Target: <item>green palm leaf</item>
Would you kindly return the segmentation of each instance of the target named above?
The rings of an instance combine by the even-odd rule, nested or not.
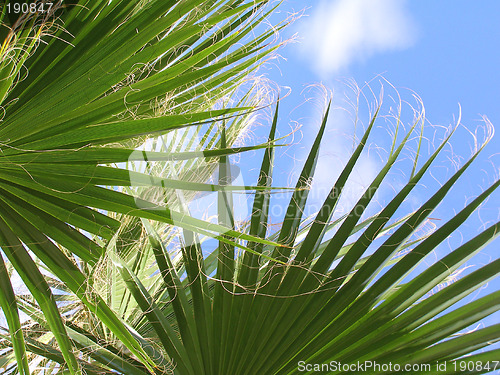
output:
[[[84,295],[90,292],[86,273],[99,262],[121,223],[102,210],[147,217],[149,211],[138,208],[137,197],[101,186],[131,186],[131,171],[102,165],[127,161],[146,138],[187,126],[198,126],[249,112],[254,107],[220,108],[220,100],[232,95],[261,60],[277,47],[265,45],[275,31],[266,31],[251,38],[249,33],[267,17],[263,7],[268,1],[213,1],[199,0],[178,2],[150,1],[144,2],[83,0],[69,6],[59,3],[50,8],[45,4],[47,12],[25,15],[1,31],[5,39],[0,52],[0,103],[5,110],[1,126],[0,184],[2,207],[2,233],[0,246],[18,271],[45,313],[70,374],[80,372],[63,318],[59,316],[52,292],[30,259],[34,253],[49,267],[51,273],[67,285],[72,293],[81,297],[85,307],[98,312],[99,318],[143,364],[153,372],[156,365],[140,338],[122,323],[98,296],[96,300]],[[15,332],[19,331],[16,307],[4,273],[2,307],[8,314],[9,327]],[[188,228],[215,235],[228,229],[188,218]],[[26,369],[26,360],[21,337],[18,332],[13,342],[19,367]],[[149,212],[160,221],[175,222],[171,211]],[[189,159],[200,155],[160,153],[162,158]],[[203,154],[207,158],[219,156],[224,150]],[[5,3],[1,10],[2,20],[8,21]],[[229,154],[259,147],[243,149],[226,149]],[[79,271],[76,262],[85,264],[87,270]],[[190,188],[191,182],[187,181],[176,188]],[[194,184],[191,188],[203,189],[203,184]],[[145,185],[156,184],[146,177]],[[232,47],[237,43],[241,44],[239,50]],[[26,68],[29,75],[20,76]],[[212,184],[208,191],[217,190]],[[185,219],[179,214],[180,224]],[[235,79],[227,80],[228,74]]]
[[[419,153],[423,136],[423,112],[419,114],[403,135],[398,127],[388,158],[349,212],[339,218],[337,210],[368,142],[376,136],[383,106],[377,105],[368,126],[316,216],[304,217],[330,109],[329,103],[278,230],[270,230],[272,194],[280,191],[271,185],[279,117],[277,104],[266,144],[242,147],[237,141],[269,101],[247,77],[278,46],[266,44],[275,31],[258,28],[273,10],[266,0],[105,1],[82,0],[73,6],[52,9],[54,13],[23,18],[7,30],[0,54],[0,96],[5,112],[0,130],[0,304],[11,334],[0,333],[0,366],[9,373],[128,374],[299,374],[299,363],[355,363],[365,361],[402,365],[425,364],[436,375],[444,363],[447,373],[487,373],[488,368],[461,369],[460,361],[493,361],[499,353],[487,347],[500,339],[498,324],[470,332],[463,331],[500,309],[498,291],[466,304],[463,299],[500,274],[498,259],[428,295],[499,234],[497,222],[414,276],[413,271],[472,215],[500,184],[498,180],[435,231],[421,236],[418,230],[445,199],[483,149],[484,145],[415,211],[399,216],[406,200],[453,137],[452,131],[420,167],[419,154],[411,161],[409,178],[378,213],[371,210],[373,200],[415,137]],[[264,154],[257,183],[232,184],[231,155],[262,149]],[[202,194],[216,194],[216,220],[196,218],[192,207]],[[235,196],[242,192],[254,198],[248,222],[236,219]],[[10,282],[13,267],[30,291],[26,296],[17,293]],[[30,74],[20,76],[24,65]],[[346,373],[337,367],[329,373]]]

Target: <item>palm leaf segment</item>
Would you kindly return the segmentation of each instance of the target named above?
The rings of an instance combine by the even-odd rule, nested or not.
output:
[[[75,259],[94,266],[105,252],[104,244],[111,241],[121,222],[105,214],[113,211],[173,223],[175,214],[168,210],[152,211],[138,209],[137,198],[116,189],[106,189],[104,185],[123,187],[131,184],[129,172],[108,165],[127,162],[135,146],[143,142],[146,135],[163,133],[189,125],[200,125],[216,119],[229,118],[252,108],[227,109],[219,103],[231,95],[263,58],[276,48],[267,44],[275,29],[247,37],[267,16],[263,9],[267,1],[109,1],[84,1],[69,5],[56,1],[51,7],[43,1],[44,12],[24,15],[8,27],[2,27],[0,99],[2,107],[0,174],[0,244],[3,254],[19,273],[41,308],[70,373],[78,373],[81,367],[74,353],[74,349],[50,288],[32,256],[36,256],[74,293],[78,296],[151,372],[157,367],[141,343],[108,306],[91,290],[84,272],[75,264]],[[2,307],[11,328],[19,372],[28,373],[18,315],[6,267],[2,260]],[[176,223],[213,233],[228,229],[178,215]],[[9,24],[8,8],[2,4],[1,19]],[[218,153],[234,153],[242,150],[226,149]],[[193,186],[186,183],[181,187],[193,190]],[[96,235],[94,240],[84,232]]]
[[[9,95],[21,98],[7,107],[1,135],[12,134],[3,149],[0,222],[2,249],[32,292],[32,298],[16,299],[8,280],[8,264],[1,267],[2,304],[13,336],[3,338],[3,344],[14,348],[7,362],[25,374],[29,372],[25,349],[43,359],[46,366],[68,372],[141,374],[156,373],[201,374],[283,374],[299,372],[298,364],[369,361],[404,365],[422,363],[437,373],[437,364],[447,363],[447,373],[462,373],[455,361],[499,339],[498,324],[456,337],[452,336],[499,309],[498,292],[453,309],[447,309],[499,274],[498,259],[428,297],[428,293],[497,236],[499,222],[494,224],[409,280],[406,276],[431,252],[453,233],[500,184],[496,182],[431,235],[415,238],[415,233],[471,164],[482,148],[417,210],[399,220],[393,217],[449,140],[451,134],[418,169],[416,159],[410,179],[379,213],[364,219],[368,205],[416,131],[420,117],[402,139],[395,143],[387,162],[347,215],[332,221],[338,202],[377,122],[378,109],[315,219],[306,226],[302,217],[328,116],[328,109],[299,179],[279,232],[267,233],[274,148],[269,148],[264,155],[247,234],[235,238],[231,191],[225,186],[230,179],[227,156],[228,135],[222,121],[212,157],[219,157],[219,224],[215,226],[187,220],[177,222],[167,210],[137,210],[137,198],[102,186],[126,186],[122,172],[99,164],[126,162],[133,150],[103,145],[229,115],[228,110],[185,113],[186,103],[205,103],[206,96],[197,96],[196,84],[212,77],[211,65],[191,66],[180,81],[161,70],[130,84],[131,90],[119,78],[91,97],[82,82],[77,93],[88,104],[66,101],[52,90],[44,92],[53,105],[46,108],[38,101],[43,74],[50,74],[60,59],[79,59],[66,46],[52,42],[35,54],[32,69],[39,69],[39,75],[18,83]],[[124,100],[135,103],[157,98],[161,91],[154,91],[154,78],[179,81],[168,115],[152,117],[152,109],[137,107],[133,113],[120,113]],[[89,9],[99,17],[140,17],[142,11],[123,3]],[[41,335],[22,335],[16,305],[31,316]],[[223,229],[216,251],[203,251],[206,243],[198,234]],[[64,70],[53,86],[64,90],[83,76]],[[189,218],[184,186],[174,186],[179,215]],[[182,224],[179,253],[172,253],[170,248],[176,236],[162,224],[174,222]],[[487,350],[466,359],[483,363],[498,359],[498,350]],[[166,22],[169,12],[153,1],[145,9]],[[175,48],[167,60],[160,59],[156,64],[188,60],[200,54],[185,56]],[[68,24],[87,30],[78,19],[86,14],[74,9],[68,13]],[[35,115],[51,126],[24,128],[20,125]],[[66,292],[71,303],[61,306],[53,287]],[[112,35],[123,30],[122,18],[106,31]],[[148,35],[143,44],[160,45],[164,40]],[[268,140],[273,141],[278,120],[277,109]],[[53,57],[53,65],[43,68],[43,53]],[[208,75],[192,81],[185,79],[206,70]],[[383,241],[370,255],[366,252],[378,239]],[[477,367],[470,373],[487,373],[491,368]],[[196,12],[206,11],[205,21],[214,15],[201,6]],[[56,278],[39,273],[45,266]],[[42,260],[44,265],[34,263],[32,253]],[[32,103],[23,112],[19,103]],[[82,51],[82,61],[93,56]],[[76,227],[94,235],[85,237]],[[81,41],[91,51],[90,40]],[[148,47],[128,57],[125,61],[145,51]],[[101,277],[114,283],[100,284]],[[407,254],[393,258],[402,249]],[[340,368],[330,373],[350,372]],[[67,249],[78,257],[71,259]],[[235,2],[238,10],[245,4]]]

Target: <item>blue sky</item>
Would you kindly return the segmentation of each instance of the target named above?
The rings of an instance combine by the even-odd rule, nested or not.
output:
[[[401,94],[404,100],[413,100],[411,89],[423,100],[427,122],[425,151],[429,151],[443,133],[442,128],[455,124],[461,107],[461,126],[433,170],[416,192],[413,204],[421,203],[448,177],[457,169],[452,161],[460,163],[470,155],[475,140],[470,133],[478,129],[478,139],[483,135],[485,115],[500,133],[500,51],[497,44],[500,39],[500,25],[498,21],[500,1],[484,1],[476,3],[461,1],[347,0],[287,0],[281,7],[281,13],[273,16],[279,19],[288,13],[306,8],[304,15],[280,36],[285,39],[295,36],[296,42],[288,45],[280,52],[283,58],[268,65],[265,74],[280,85],[291,88],[290,95],[282,101],[280,111],[280,130],[283,135],[300,124],[300,129],[295,135],[291,147],[278,153],[275,181],[277,185],[290,184],[300,168],[320,123],[322,106],[318,89],[305,89],[308,85],[320,83],[334,92],[334,104],[342,107],[346,81],[353,79],[361,86],[368,82],[377,95],[382,81],[385,87],[386,103],[396,92],[379,75],[392,84]],[[468,172],[451,191],[450,196],[432,216],[438,227],[498,178],[500,134],[497,134]],[[351,147],[349,116],[337,109],[331,116],[323,145],[322,158],[318,166],[319,175],[313,189],[325,191],[335,181],[329,177],[338,171],[345,158],[342,154]],[[429,258],[429,263],[479,233],[481,229],[499,220],[500,192],[497,191],[468,221]],[[359,194],[373,176],[382,159],[373,152],[364,156],[355,184],[350,186],[351,190]],[[498,240],[468,262],[463,275],[498,257]],[[474,299],[500,288],[500,280],[496,279],[466,301]],[[500,312],[485,319],[484,324],[500,323]],[[388,146],[382,137],[372,140],[371,147],[375,152],[378,140],[382,148]],[[311,193],[311,202],[317,206],[323,195]],[[398,178],[406,178],[404,173],[392,176],[392,184],[397,185]],[[366,125],[366,109],[361,114]],[[305,104],[306,98],[313,98],[312,102]],[[380,200],[383,205],[385,195],[381,194]],[[384,129],[378,129],[379,134],[384,134]]]

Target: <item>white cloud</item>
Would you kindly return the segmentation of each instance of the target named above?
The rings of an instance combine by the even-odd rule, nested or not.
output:
[[[375,54],[386,51],[406,48],[412,45],[416,37],[416,29],[414,21],[406,9],[406,0],[401,0],[323,0],[313,7],[311,16],[302,19],[299,34],[303,39],[301,50],[306,59],[310,60],[313,69],[320,75],[324,77],[338,72],[346,68],[353,62],[366,59]]]

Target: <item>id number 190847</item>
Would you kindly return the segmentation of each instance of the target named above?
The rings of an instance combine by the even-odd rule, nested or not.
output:
[[[465,371],[476,372],[489,371],[496,372],[500,372],[500,361],[489,361],[485,362],[479,361],[473,361],[459,360],[453,362],[454,371],[467,372]]]
[[[5,5],[7,13],[39,13],[50,12],[53,5],[53,3],[48,2],[46,3],[33,3],[29,4],[25,3],[19,4],[21,3],[12,3],[14,4],[9,3]]]

